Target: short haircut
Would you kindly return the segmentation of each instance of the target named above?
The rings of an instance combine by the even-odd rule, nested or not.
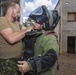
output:
[[[6,7],[4,15],[6,14],[7,10],[11,7],[15,9],[17,3],[15,2],[9,2]]]
[[[10,2],[7,6],[6,10],[7,8],[7,10],[11,7],[15,8],[17,3],[15,2]]]

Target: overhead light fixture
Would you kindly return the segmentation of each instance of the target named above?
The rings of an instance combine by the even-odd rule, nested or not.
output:
[[[66,2],[66,4],[69,4],[69,2]]]

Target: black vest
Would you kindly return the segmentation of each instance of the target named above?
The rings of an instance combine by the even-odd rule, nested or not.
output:
[[[29,58],[34,56],[34,47],[37,37],[38,37],[43,33],[40,31],[36,31],[32,32],[29,32],[24,35],[26,35],[23,39],[24,48],[23,49],[24,51],[23,55],[23,59],[26,60]]]
[[[33,37],[29,36],[31,37],[27,36],[24,38],[23,38],[24,50],[23,48],[24,52],[23,55],[23,59],[26,60],[29,58],[34,56],[34,46],[36,38],[34,37]]]

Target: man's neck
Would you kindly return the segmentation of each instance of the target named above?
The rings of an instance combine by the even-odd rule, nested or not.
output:
[[[9,16],[5,15],[5,18],[12,22],[14,20]]]

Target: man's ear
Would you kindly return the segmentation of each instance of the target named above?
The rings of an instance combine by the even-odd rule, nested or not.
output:
[[[7,10],[11,13],[13,10],[13,8],[11,7]]]

